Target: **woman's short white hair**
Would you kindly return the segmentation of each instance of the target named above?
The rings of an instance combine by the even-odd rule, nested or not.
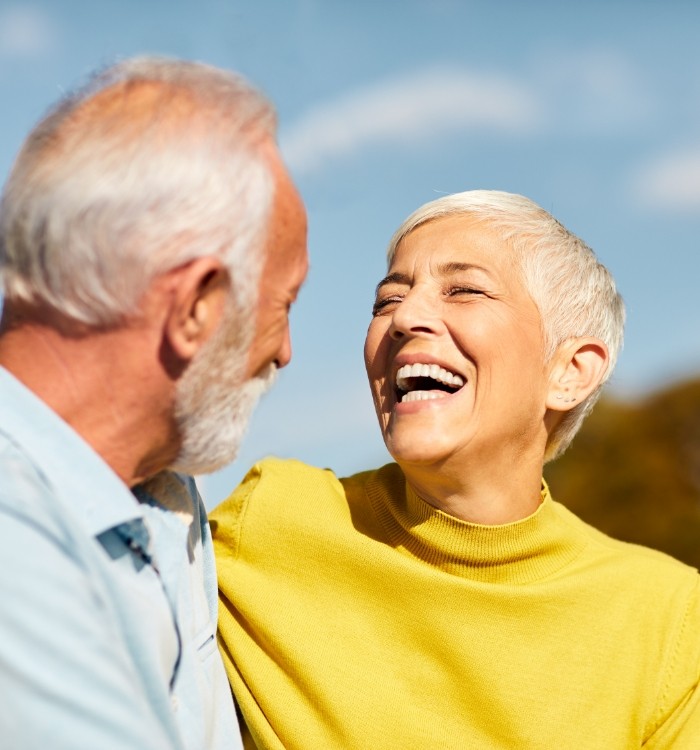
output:
[[[63,98],[28,136],[9,177],[0,206],[0,288],[8,299],[47,305],[71,319],[93,326],[111,325],[135,313],[142,296],[155,276],[205,255],[218,255],[228,267],[236,306],[246,308],[255,302],[266,225],[273,201],[274,179],[259,144],[275,135],[275,114],[269,102],[239,75],[203,64],[157,57],[139,57],[116,64],[95,75],[85,87]]]
[[[602,385],[611,375],[622,344],[625,314],[623,301],[607,268],[600,263],[592,250],[546,211],[532,201],[520,195],[498,191],[474,190],[446,196],[423,205],[406,219],[391,238],[388,250],[389,265],[401,240],[413,230],[426,222],[448,216],[463,214],[487,224],[498,231],[512,250],[519,265],[526,288],[540,311],[544,337],[546,362],[553,356],[561,344],[572,338],[588,336],[598,338],[607,346],[609,354],[607,370],[599,387],[584,401],[569,411],[549,436],[545,454],[545,461],[554,459],[566,449],[599,396]]]

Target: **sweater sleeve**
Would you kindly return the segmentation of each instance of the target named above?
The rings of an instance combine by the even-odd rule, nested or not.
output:
[[[229,497],[214,509],[209,516],[209,521],[213,538],[219,573],[220,585],[222,577],[221,569],[223,561],[235,560],[239,554],[240,539],[244,516],[248,501],[255,491],[261,479],[262,473],[262,464],[256,464],[248,472],[242,481]]]
[[[695,583],[688,601],[686,612],[680,627],[675,651],[670,655],[668,676],[660,702],[663,712],[653,732],[642,746],[648,750],[696,750],[700,745],[700,576],[695,576]]]

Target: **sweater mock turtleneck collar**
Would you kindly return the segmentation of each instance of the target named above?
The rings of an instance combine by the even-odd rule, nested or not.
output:
[[[569,521],[567,511],[553,500],[544,479],[541,493],[542,501],[535,512],[524,519],[501,525],[482,525],[461,520],[435,508],[420,498],[408,483],[397,465],[389,464],[375,472],[367,485],[368,498],[394,546],[447,573],[482,582],[520,584],[537,581],[552,575],[579,555],[587,543],[585,535]]]

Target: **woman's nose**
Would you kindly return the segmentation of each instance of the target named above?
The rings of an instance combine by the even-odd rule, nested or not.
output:
[[[405,336],[425,336],[436,335],[444,330],[444,324],[439,313],[439,306],[423,290],[413,289],[406,295],[393,312],[390,330],[390,334],[393,339],[397,340]]]

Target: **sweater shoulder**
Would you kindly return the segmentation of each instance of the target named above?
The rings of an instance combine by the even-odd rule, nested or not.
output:
[[[248,472],[238,488],[234,491],[234,495],[241,491],[251,494],[272,494],[276,496],[299,497],[301,493],[321,493],[331,491],[337,491],[340,487],[340,480],[335,472],[331,469],[312,465],[296,459],[281,458],[271,456],[263,459],[254,464]]]
[[[294,479],[304,482],[334,483],[338,482],[348,486],[353,486],[365,484],[371,479],[376,477],[380,481],[391,481],[400,477],[403,482],[403,475],[397,464],[390,463],[378,468],[366,470],[347,476],[339,476],[333,469],[326,467],[318,467],[296,459],[273,457],[266,457],[254,465],[249,472],[259,476],[265,475],[270,481],[281,481],[286,482]]]
[[[265,491],[280,492],[297,496],[300,490],[322,492],[326,490],[351,492],[365,488],[370,483],[378,483],[382,485],[392,485],[397,482],[403,482],[403,476],[397,464],[388,464],[377,469],[372,469],[345,476],[340,476],[330,468],[318,467],[296,459],[266,457],[252,466],[239,486],[233,494],[242,491],[247,493]]]
[[[266,565],[271,560],[271,547],[294,555],[307,554],[317,544],[327,548],[330,540],[342,536],[353,537],[358,528],[373,529],[375,524],[372,511],[367,499],[367,485],[380,470],[368,471],[340,479],[332,470],[313,466],[297,460],[268,457],[255,464],[232,494],[211,512],[209,516],[216,553],[220,560],[236,558],[245,549],[249,555],[265,554]]]
[[[241,482],[228,497],[211,512],[210,519],[215,527],[225,522],[227,526],[242,519],[254,497],[254,506],[261,508],[269,505],[269,512],[277,516],[283,511],[285,516],[294,515],[295,507],[307,514],[314,507],[327,506],[331,498],[336,498],[344,504],[356,496],[361,496],[367,483],[384,469],[371,470],[340,478],[333,470],[314,466],[295,459],[267,457],[254,464]]]
[[[623,541],[612,537],[597,529],[581,519],[563,505],[555,502],[557,512],[565,522],[575,528],[577,532],[586,538],[589,553],[611,562],[637,568],[640,573],[644,572],[655,577],[659,577],[659,582],[668,581],[668,575],[687,582],[695,587],[700,579],[696,569],[661,551],[633,543]]]

